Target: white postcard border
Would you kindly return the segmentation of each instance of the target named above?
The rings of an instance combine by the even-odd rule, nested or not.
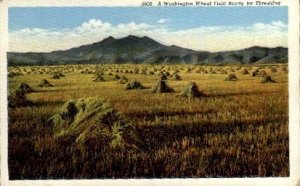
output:
[[[23,181],[8,181],[7,149],[7,132],[8,128],[7,123],[7,74],[6,51],[8,51],[8,7],[27,7],[46,6],[44,7],[75,6],[141,6],[141,0],[114,0],[110,1],[100,0],[76,0],[72,1],[64,0],[51,0],[47,1],[39,0],[4,0],[0,1],[0,15],[1,19],[0,24],[0,80],[1,84],[0,97],[1,106],[0,104],[1,140],[1,185],[10,185],[15,186],[24,185],[43,185],[47,186],[62,185],[84,185],[88,186],[93,185],[140,185],[144,186],[157,185],[176,185],[180,186],[187,185],[253,185],[300,185],[300,122],[299,118],[300,114],[299,107],[300,107],[299,100],[299,51],[299,1],[293,0],[274,0],[282,2],[282,6],[288,6],[289,12],[289,63],[289,115],[290,165],[290,176],[281,178],[225,178],[173,179],[113,179],[73,180],[45,180]],[[176,2],[187,2],[182,0],[177,0]],[[165,0],[168,2],[175,2],[171,0]],[[237,1],[247,1],[245,0],[234,0]],[[221,0],[228,2],[231,0]],[[254,2],[256,0],[247,0]],[[209,0],[201,0],[204,1],[211,1]],[[154,3],[159,2],[155,0]]]

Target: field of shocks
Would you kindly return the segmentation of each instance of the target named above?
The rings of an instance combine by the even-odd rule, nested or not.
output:
[[[18,89],[21,83],[26,83],[36,91],[26,94],[27,99],[33,104],[9,109],[9,121],[8,125],[9,133],[8,159],[10,179],[41,179],[64,178],[116,178],[207,177],[244,177],[289,176],[288,102],[288,73],[286,64],[278,65],[244,66],[208,66],[186,65],[68,65],[54,66],[12,67],[8,68],[9,75],[8,92],[13,92]],[[141,142],[139,150],[132,153],[109,151],[106,155],[95,150],[74,150],[73,146],[67,142],[61,143],[54,139],[52,127],[48,124],[48,119],[58,112],[66,101],[92,97],[106,100],[112,108],[123,114],[128,121],[135,127],[134,132],[138,135]],[[195,98],[187,98],[179,95],[191,81],[195,82],[199,90],[206,96]],[[152,93],[152,87],[161,79],[161,74],[167,74],[166,84],[175,90],[169,93]],[[125,84],[120,84],[115,75],[124,76],[129,80],[137,80],[146,88],[142,89],[125,90]],[[38,86],[43,79],[49,80],[53,87],[42,87]],[[101,71],[104,81],[93,81],[94,74]],[[276,83],[262,83],[262,78],[268,74]],[[230,81],[225,81],[229,74],[234,74],[238,80]],[[60,72],[65,76],[58,79],[53,79],[54,72]],[[176,72],[182,80],[175,79],[170,76]],[[252,76],[255,71],[263,72],[262,75]]]

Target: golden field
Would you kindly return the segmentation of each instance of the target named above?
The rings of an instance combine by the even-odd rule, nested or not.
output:
[[[36,91],[25,96],[34,104],[9,109],[9,145],[8,150],[10,179],[94,178],[116,178],[207,177],[244,177],[289,176],[288,102],[288,73],[286,64],[274,65],[240,66],[160,65],[136,65],[131,64],[113,65],[72,65],[52,66],[8,67],[9,76],[8,91],[13,93],[23,81]],[[87,97],[93,97],[106,100],[111,107],[122,113],[129,122],[134,126],[134,130],[140,141],[139,150],[128,153],[100,150],[86,147],[84,151],[76,149],[71,142],[61,143],[54,139],[53,131],[47,120],[60,110],[63,104],[69,100],[75,100]],[[170,77],[165,81],[175,91],[170,93],[153,93],[151,90],[154,84],[159,81],[161,72],[178,73],[183,80],[175,80]],[[186,98],[179,96],[181,92],[190,81],[194,81],[205,96],[197,98]],[[114,78],[116,74],[120,76],[125,76],[130,80],[136,79],[146,88],[135,90],[128,90]],[[261,83],[262,77],[252,76],[252,72],[257,70],[266,72],[276,83]],[[100,70],[103,74],[104,82],[94,82],[93,78]],[[41,87],[37,86],[43,79],[47,79],[54,87]],[[60,72],[66,76],[59,79],[52,79],[53,72]],[[234,81],[224,81],[229,74],[235,74],[238,79]],[[245,69],[250,74],[242,74]]]

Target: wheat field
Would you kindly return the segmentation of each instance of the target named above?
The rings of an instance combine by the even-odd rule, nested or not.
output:
[[[27,99],[33,104],[9,109],[9,121],[8,126],[9,132],[8,161],[10,179],[115,178],[153,178],[220,177],[254,177],[289,176],[288,100],[288,73],[286,64],[246,66],[239,65],[231,66],[171,65],[154,65],[111,64],[107,65],[73,65],[8,67],[9,74],[8,91],[12,93],[17,90],[21,83],[26,83],[36,91],[26,94]],[[103,99],[124,116],[134,127],[134,131],[139,139],[139,150],[133,152],[127,149],[120,151],[112,151],[87,147],[83,150],[75,148],[71,141],[60,142],[54,139],[54,133],[47,120],[59,111],[65,102],[88,97]],[[179,95],[191,81],[195,82],[199,89],[205,96],[197,98],[186,98]],[[167,74],[166,84],[175,91],[168,93],[152,93],[151,88],[161,79],[161,74]],[[125,90],[125,85],[120,83],[116,76],[125,76],[129,80],[137,80],[143,85],[144,89]],[[252,76],[255,71],[262,71],[271,77],[276,83],[262,83],[262,76]],[[49,87],[40,87],[39,85],[43,79],[47,79],[53,86]],[[104,81],[94,82],[93,77],[100,71]],[[230,74],[234,74],[238,80],[230,81],[224,81]],[[61,72],[64,76],[54,80],[52,73]],[[175,79],[170,76],[176,72],[182,80]]]

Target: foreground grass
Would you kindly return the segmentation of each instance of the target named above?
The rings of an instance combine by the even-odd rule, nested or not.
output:
[[[35,103],[33,106],[16,108],[9,111],[9,167],[10,179],[81,178],[121,178],[144,177],[223,177],[266,176],[289,176],[288,143],[288,106],[287,73],[280,70],[282,66],[274,67],[279,70],[273,73],[269,66],[261,67],[278,83],[262,84],[260,78],[241,74],[242,68],[234,66],[230,67],[188,66],[183,65],[171,66],[117,65],[101,66],[104,73],[105,82],[92,82],[93,73],[80,73],[80,70],[92,70],[100,67],[91,66],[30,67],[14,68],[9,71],[19,71],[26,75],[16,76],[9,79],[9,90],[15,90],[21,82],[25,82],[38,91],[27,95],[28,99]],[[56,113],[65,102],[71,99],[77,99],[84,97],[93,97],[104,98],[116,109],[124,114],[136,128],[136,133],[141,138],[140,152],[129,154],[117,152],[108,152],[90,147],[79,149],[71,143],[66,142],[60,143],[53,139],[52,127],[48,125],[47,120]],[[175,89],[174,93],[154,94],[149,90],[159,79],[157,73],[161,70],[178,70],[183,81],[167,80],[168,85]],[[199,99],[188,99],[177,96],[189,81],[194,81],[207,96]],[[129,79],[138,79],[147,89],[126,91],[123,86],[113,79],[109,72],[125,76]],[[57,80],[51,79],[49,72],[54,69],[61,70],[67,76]],[[221,69],[237,75],[238,81],[223,81],[229,74],[221,73]],[[37,87],[42,79],[47,79],[55,86],[45,88]],[[158,70],[153,75],[130,72],[136,69],[152,71]],[[246,67],[251,72],[258,67]],[[124,72],[115,72],[121,68]]]

